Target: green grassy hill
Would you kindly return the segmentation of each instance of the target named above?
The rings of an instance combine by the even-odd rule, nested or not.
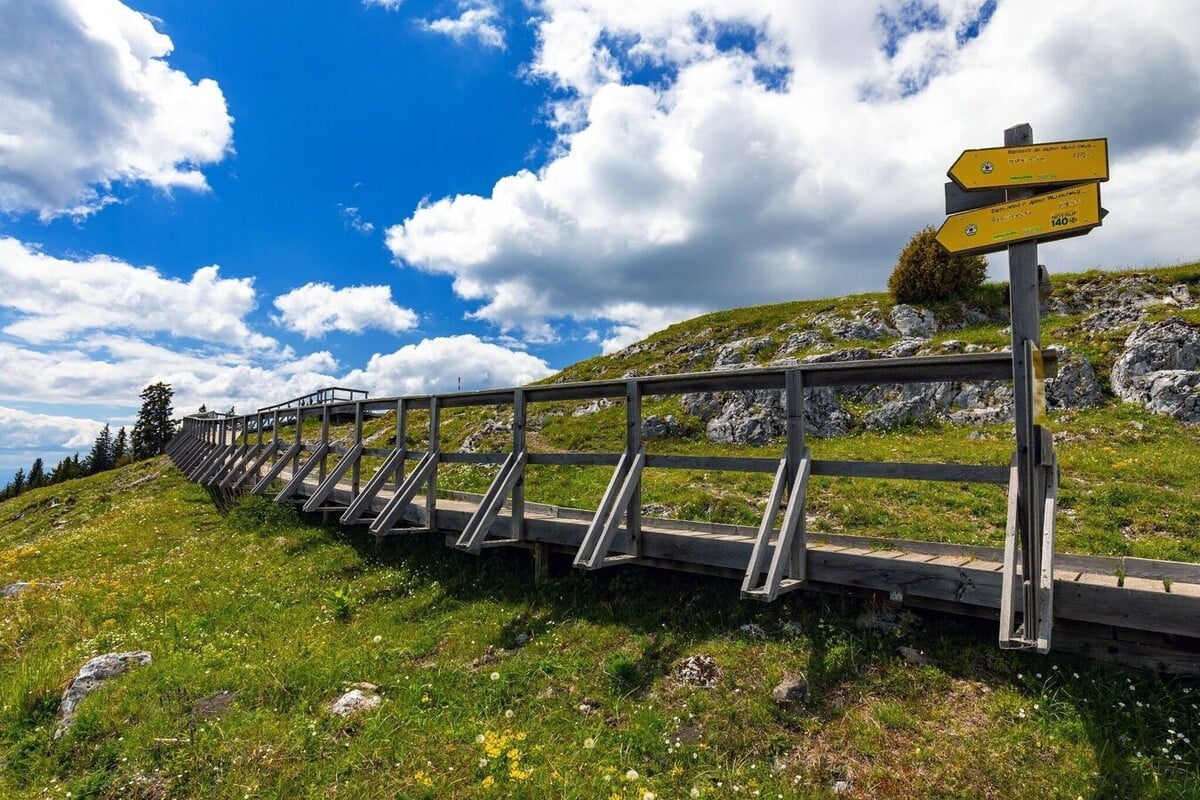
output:
[[[1000,652],[993,625],[892,611],[850,600],[794,595],[771,605],[742,602],[732,581],[625,567],[594,573],[565,572],[537,586],[526,554],[494,550],[479,558],[449,551],[438,537],[413,536],[376,552],[365,535],[304,523],[288,508],[251,498],[224,516],[207,493],[160,459],[25,494],[0,505],[0,588],[24,580],[30,588],[0,600],[0,798],[482,798],[1001,797],[1024,798],[1200,797],[1200,687],[1195,682],[1115,671],[1071,659]],[[1063,534],[1067,549],[1195,559],[1196,431],[1114,400],[1101,408],[1052,416],[1064,464]],[[911,487],[868,497],[831,481],[813,503],[818,528],[894,531],[893,535],[992,540],[995,497],[943,486],[936,510]],[[561,377],[572,380],[683,367],[666,354],[702,336],[718,341],[760,335],[825,306],[886,304],[883,297],[726,311],[669,329],[625,353],[584,362]],[[928,432],[866,433],[813,442],[817,457],[869,457],[883,448],[899,457],[1007,459],[1009,428],[936,425]],[[730,481],[709,485],[659,481],[645,499],[681,516],[736,516],[760,487]],[[154,661],[110,680],[83,702],[73,728],[55,739],[59,697],[80,665],[101,652],[148,650]],[[602,409],[589,419],[548,408],[536,433],[540,448],[616,447],[593,423],[621,409]],[[1124,333],[1076,335],[1080,319],[1062,315],[1046,319],[1048,344],[1064,342],[1102,363]],[[350,685],[377,686],[381,706],[346,719],[327,709]],[[535,498],[587,506],[594,479],[542,481]],[[806,677],[810,698],[799,708],[776,705],[770,692],[788,672]],[[1003,344],[1002,322],[992,319],[938,337]],[[450,415],[442,432],[448,447],[479,429],[480,417]],[[677,452],[716,449],[698,433],[655,445]],[[1200,268],[1157,273],[1200,294]],[[488,476],[465,468],[442,483],[468,489]],[[930,663],[913,663],[897,646],[922,650]],[[1096,276],[1079,276],[1055,288],[1064,293]],[[694,682],[696,665],[712,686]]]

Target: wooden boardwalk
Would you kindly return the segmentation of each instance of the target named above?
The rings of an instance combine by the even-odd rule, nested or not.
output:
[[[540,574],[554,552],[570,557],[577,568],[592,569],[628,563],[739,578],[743,597],[769,601],[787,591],[802,589],[881,597],[897,604],[996,620],[1001,626],[1000,645],[1047,651],[1052,625],[1054,650],[1164,671],[1200,675],[1200,564],[1055,554],[1052,540],[1056,474],[1051,443],[1046,445],[1045,529],[1035,532],[1049,547],[1038,555],[1042,574],[1024,581],[1015,522],[1016,466],[822,461],[812,459],[803,440],[804,387],[1001,378],[1010,367],[1006,357],[984,356],[824,364],[403,398],[364,399],[303,407],[279,407],[240,417],[189,419],[168,450],[177,465],[193,480],[229,491],[267,491],[273,485],[277,502],[300,502],[305,510],[333,515],[344,524],[365,526],[377,537],[418,533],[442,538],[453,548],[476,554],[496,546],[530,549]],[[804,497],[809,475],[844,475],[868,479],[946,480],[1009,485],[1009,530],[1005,549],[897,540],[886,537],[805,534]],[[788,439],[782,460],[647,455],[640,439],[641,398],[649,394],[777,389],[787,398]],[[646,467],[721,469],[775,473],[765,518],[758,528],[650,518],[641,514],[640,473]],[[511,404],[514,414],[512,450],[485,454],[366,448],[361,433],[366,414],[396,411],[396,441],[404,443],[407,413],[428,410],[432,442],[436,442],[441,408]],[[526,408],[535,401],[624,398],[626,410],[626,451],[612,454],[531,453],[523,441]],[[532,464],[604,465],[613,469],[612,481],[597,510],[569,509],[527,502],[524,496],[524,468]],[[437,491],[437,466],[455,461],[499,466],[490,489],[481,496]],[[330,441],[329,420],[335,412],[355,419],[353,441],[341,446]],[[299,433],[304,416],[322,416],[321,439],[305,442]],[[1026,596],[1038,602],[1037,635],[1024,633]],[[364,456],[384,456],[383,463],[369,475],[359,473]],[[295,426],[290,440],[281,434]]]

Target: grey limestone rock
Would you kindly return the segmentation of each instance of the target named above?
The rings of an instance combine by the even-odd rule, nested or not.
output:
[[[330,705],[329,710],[334,716],[346,717],[381,706],[382,698],[372,690],[360,688],[354,688],[342,695]]]
[[[776,354],[776,358],[785,357],[800,350],[828,344],[827,338],[817,329],[810,329],[790,334]]]
[[[881,407],[867,413],[864,420],[865,426],[870,430],[886,431],[910,424],[926,424],[933,419],[936,408],[934,402],[927,395],[918,395],[888,402]]]
[[[902,336],[923,339],[928,338],[938,331],[937,320],[930,311],[905,304],[899,304],[892,309],[889,316],[895,328]]]
[[[83,699],[106,681],[123,673],[133,666],[150,664],[153,656],[147,651],[109,653],[97,656],[86,662],[68,684],[62,695],[59,709],[60,721],[54,735],[56,739],[61,737],[74,723],[78,706]]]
[[[767,336],[742,339],[720,346],[717,350],[714,365],[715,370],[751,362],[760,354],[769,349],[773,341]]]
[[[782,392],[771,390],[755,391],[690,393],[681,397],[685,410],[706,423],[707,438],[713,442],[760,445],[786,432],[786,410]],[[804,425],[806,433],[818,437],[843,435],[849,430],[850,416],[838,400],[835,392],[827,387],[805,389]]]
[[[1140,322],[1146,314],[1146,309],[1135,306],[1127,305],[1104,309],[1088,316],[1081,321],[1080,326],[1083,330],[1092,333],[1102,333],[1132,326]]]
[[[687,435],[687,428],[679,422],[674,415],[652,415],[643,420],[641,428],[641,434],[644,439],[654,439]]]
[[[1154,412],[1168,414],[1184,422],[1200,422],[1200,399],[1197,395],[1197,387],[1200,383],[1200,329],[1175,316],[1157,323],[1140,325],[1126,338],[1125,349],[1118,357],[1111,371],[1111,382],[1114,393],[1126,401],[1137,402]]]
[[[1046,380],[1046,398],[1048,407],[1058,409],[1092,407],[1101,405],[1104,400],[1103,393],[1090,362],[1084,357],[1074,353],[1067,347],[1057,347],[1058,357],[1058,376]]]

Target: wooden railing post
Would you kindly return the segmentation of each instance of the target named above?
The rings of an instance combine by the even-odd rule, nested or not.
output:
[[[438,530],[436,517],[437,465],[438,454],[440,453],[440,398],[435,395],[430,398],[429,414],[429,452],[434,454],[434,462],[427,485],[426,508],[428,527],[432,530]]]
[[[398,398],[397,403],[397,410],[395,448],[400,451],[401,455],[394,474],[393,489],[398,488],[403,480],[405,473],[406,445],[406,422],[407,402],[405,398]]]
[[[329,434],[331,410],[330,404],[324,404],[322,410],[321,445],[325,448],[325,452],[328,453]],[[324,481],[327,473],[327,455],[322,455],[318,469],[318,482]]]
[[[793,493],[797,484],[797,475],[807,451],[804,429],[804,384],[802,370],[796,369],[786,373],[785,399],[787,418],[786,424],[787,446],[786,458],[787,464],[787,484]],[[802,580],[806,573],[805,508],[806,497],[802,494],[798,497],[789,494],[788,505],[799,504],[795,512],[800,515],[797,520],[798,528],[793,538],[788,556],[789,576]]]
[[[642,426],[642,399],[641,384],[636,380],[631,380],[627,383],[626,400],[626,453],[631,463],[643,451]],[[641,556],[642,550],[641,524],[642,520],[642,482],[639,476],[634,487],[626,512],[626,527],[631,543],[630,553],[636,558]]]
[[[354,446],[360,446],[363,442],[363,404],[361,400],[355,403],[355,427]],[[360,455],[355,461],[352,468],[352,497],[358,494],[360,486],[361,462],[361,448]]]
[[[513,394],[513,452],[519,455],[527,450],[526,434],[526,400],[524,390],[517,388]],[[523,470],[512,490],[511,509],[511,523],[510,538],[520,541],[524,540],[525,534],[524,505],[525,501],[525,478]]]

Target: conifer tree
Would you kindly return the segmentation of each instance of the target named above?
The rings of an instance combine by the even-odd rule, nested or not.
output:
[[[159,382],[146,387],[140,395],[143,402],[131,435],[133,456],[137,459],[149,458],[160,454],[174,434],[174,423],[171,416],[173,412],[171,405],[173,390],[170,385]]]
[[[87,458],[87,474],[94,474],[111,469],[116,461],[113,455],[113,441],[109,424],[105,425],[94,441],[93,447]]]
[[[112,454],[114,466],[119,466],[122,459],[128,455],[128,440],[125,427],[121,427],[118,432],[113,444]]]
[[[19,467],[13,478],[10,485],[12,489],[12,497],[18,496],[20,494],[26,489],[26,481],[24,469]]]
[[[44,463],[42,458],[38,456],[33,463],[28,474],[27,483],[29,489],[38,488],[47,484],[47,479],[44,470]]]

